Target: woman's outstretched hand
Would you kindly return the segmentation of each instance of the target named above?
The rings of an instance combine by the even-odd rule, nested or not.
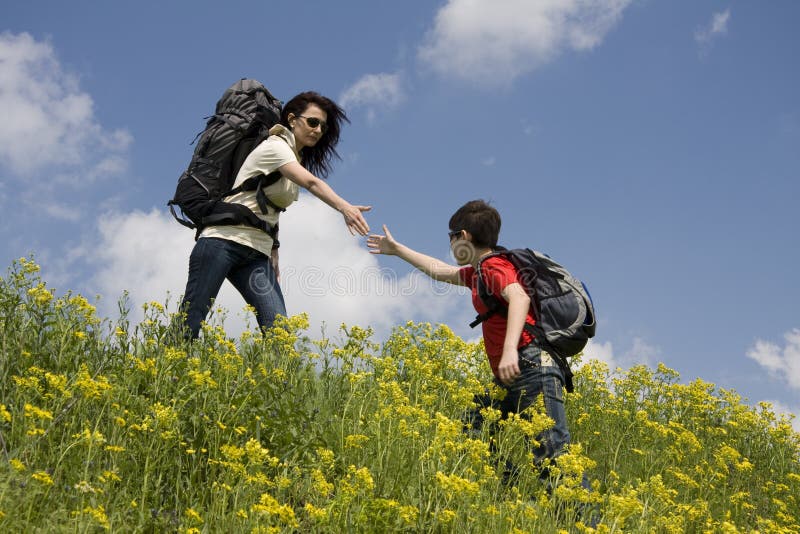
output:
[[[396,255],[399,245],[395,240],[385,224],[383,226],[384,235],[380,235],[372,234],[368,236],[367,243],[370,253],[375,254]]]
[[[362,212],[370,211],[372,206],[348,205],[340,210],[344,218],[349,231],[353,235],[357,234],[364,236],[368,234],[370,229],[368,224],[362,214]]]

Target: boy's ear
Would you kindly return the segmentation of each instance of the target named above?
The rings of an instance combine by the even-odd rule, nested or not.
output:
[[[467,230],[463,230],[465,238],[465,239],[471,243],[474,243],[472,234],[468,231]]]

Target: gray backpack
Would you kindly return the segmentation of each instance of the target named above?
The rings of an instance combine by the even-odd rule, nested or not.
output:
[[[274,172],[267,176],[259,175],[249,179],[236,188],[232,187],[239,170],[248,155],[260,142],[268,137],[270,128],[279,122],[282,103],[272,95],[266,87],[256,80],[243,78],[227,89],[217,103],[214,114],[209,117],[205,129],[195,139],[197,144],[187,170],[179,178],[175,195],[167,204],[178,223],[197,230],[196,239],[204,227],[218,225],[249,225],[265,231],[275,239],[277,235],[277,228],[269,225],[249,209],[240,204],[226,202],[226,198],[241,191],[257,191],[258,204],[262,214],[266,214],[268,209],[284,210],[270,201],[263,192],[263,188],[276,182],[281,176],[280,172]],[[180,209],[182,217],[176,213],[175,207]]]
[[[481,274],[481,265],[486,259],[496,256],[505,256],[518,272],[519,279],[531,300],[531,312],[535,320],[535,327],[526,323],[525,328],[534,337],[537,344],[555,358],[564,372],[566,389],[572,392],[572,376],[566,358],[579,353],[596,333],[596,320],[593,302],[586,286],[563,267],[545,254],[529,249],[518,249],[508,250],[498,246],[497,252],[484,257],[478,265],[478,295],[489,310],[479,316],[469,325],[473,328],[496,313],[507,315],[507,305],[501,297],[491,294]]]

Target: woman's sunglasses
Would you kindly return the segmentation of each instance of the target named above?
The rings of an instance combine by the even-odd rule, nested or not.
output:
[[[326,121],[313,117],[309,117],[298,115],[299,118],[303,118],[311,129],[314,129],[320,126],[322,134],[326,132],[328,128],[328,125]]]

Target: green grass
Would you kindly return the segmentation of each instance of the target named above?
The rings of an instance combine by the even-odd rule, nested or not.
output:
[[[343,325],[336,339],[309,339],[304,315],[281,321],[265,338],[246,331],[238,340],[228,339],[220,325],[208,325],[200,342],[184,343],[169,326],[172,319],[157,302],[146,305],[142,323],[130,325],[123,305],[116,321],[98,320],[93,306],[80,295],[57,296],[38,278],[38,268],[31,260],[18,260],[0,281],[0,527],[3,532],[343,532],[592,532],[578,512],[593,510],[601,516],[596,532],[800,532],[800,436],[766,404],[751,408],[736,394],[698,379],[686,384],[670,368],[638,366],[612,375],[600,362],[589,362],[576,373],[576,392],[566,398],[574,445],[552,470],[557,488],[551,495],[541,483],[525,442],[548,423],[542,415],[501,422],[497,436],[464,434],[461,420],[473,397],[491,380],[482,347],[459,340],[445,325],[413,324],[398,326],[386,343],[374,343],[369,330]],[[512,460],[523,469],[513,485],[503,485],[497,458]],[[585,471],[594,486],[589,493],[579,485]]]

